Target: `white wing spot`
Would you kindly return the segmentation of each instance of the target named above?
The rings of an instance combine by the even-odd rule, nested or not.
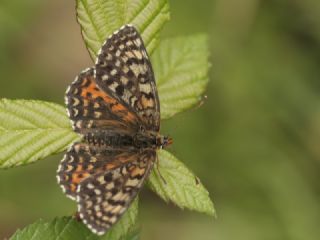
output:
[[[129,100],[132,95],[131,92],[126,89],[124,89],[124,92],[122,97],[125,102],[129,103]]]
[[[73,196],[68,194],[66,196],[70,199],[74,201],[77,199]]]
[[[151,89],[150,84],[146,83],[148,84],[139,84],[140,93],[141,92],[150,93],[151,91]]]
[[[99,205],[95,205],[94,208],[96,212],[100,211],[100,206]]]
[[[95,119],[96,118],[100,118],[102,114],[101,112],[94,112]]]
[[[65,94],[67,95],[70,91],[71,85],[69,85],[66,90]],[[78,79],[77,77],[76,80]]]
[[[66,193],[66,189],[62,184],[61,186],[62,190],[65,194]]]
[[[73,100],[74,101],[73,106],[78,106],[80,104],[80,100],[79,99],[74,97]]]
[[[120,80],[122,84],[127,85],[128,81],[129,81],[128,78],[127,78],[123,76],[121,76]]]
[[[133,52],[136,57],[137,57],[140,61],[143,57],[140,51],[134,50]]]
[[[112,60],[112,56],[109,52],[106,57],[107,60],[111,61]]]
[[[93,107],[96,109],[100,107],[100,104],[97,102],[95,102]]]
[[[120,191],[121,192],[119,192],[115,195],[111,198],[115,201],[117,201],[121,200],[124,195],[124,193]]]
[[[78,109],[74,108],[73,109],[73,116],[76,117],[77,116],[79,112]]]
[[[139,65],[138,65],[134,63],[131,65],[130,64],[130,69],[133,71],[135,76],[138,77],[141,71]]]
[[[110,72],[112,76],[116,75],[117,71],[118,70],[114,69]]]
[[[120,205],[116,207],[111,210],[111,212],[115,214],[116,213],[117,213],[121,210],[122,206],[121,207]]]
[[[141,41],[138,37],[135,41],[136,44],[139,48],[141,45]]]
[[[128,179],[127,184],[126,182],[126,186],[136,187],[138,185],[139,181],[138,179]]]
[[[80,73],[85,73],[91,70],[90,68],[87,68],[85,69]]]
[[[65,96],[64,101],[65,99],[65,104],[68,105],[69,104],[69,100],[67,96]]]
[[[122,59],[125,64],[128,60],[128,57],[126,56],[122,56]]]
[[[102,212],[100,211],[99,210],[96,214],[97,217],[101,218],[102,216]]]
[[[132,46],[133,44],[133,42],[131,41],[127,41],[126,44],[128,47]]]
[[[124,66],[122,70],[123,70],[124,73],[128,73],[129,69],[127,66]]]
[[[110,190],[114,188],[114,184],[115,183],[111,182],[110,183],[106,185],[106,189]]]
[[[102,76],[102,80],[104,81],[108,80],[109,76],[106,74]]]
[[[117,219],[117,217],[115,216],[112,217],[108,220],[113,223],[115,223]]]
[[[103,174],[102,176],[101,176],[98,178],[96,179],[98,180],[100,184],[104,184],[105,182]]]
[[[76,125],[77,128],[81,128],[82,126],[82,120],[78,120],[75,125]]]
[[[80,145],[77,144],[77,146],[76,144],[74,148],[76,153],[78,153],[80,150]]]
[[[112,89],[114,92],[116,88],[119,84],[117,82],[113,82],[109,87],[111,89]]]
[[[127,50],[126,55],[130,58],[134,58],[135,57],[133,53],[134,52],[128,51]]]
[[[86,207],[89,208],[93,205],[93,202],[88,200],[87,202],[86,200]]]
[[[90,120],[87,125],[88,128],[91,128],[93,124],[93,120]]]
[[[78,88],[74,88],[73,93],[74,95],[78,94]]]
[[[102,201],[102,199],[99,195],[96,199],[96,200],[97,203],[101,203]]]

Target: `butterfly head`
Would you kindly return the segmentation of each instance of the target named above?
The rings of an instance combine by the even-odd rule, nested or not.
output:
[[[167,136],[160,136],[157,142],[158,142],[158,145],[161,149],[166,147],[172,144],[173,143],[173,139],[171,137]]]

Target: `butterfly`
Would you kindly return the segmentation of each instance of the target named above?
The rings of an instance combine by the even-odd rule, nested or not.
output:
[[[82,136],[82,140],[73,144],[68,150],[60,164],[57,173],[58,182],[62,189],[68,197],[77,202],[79,216],[83,223],[93,232],[99,235],[106,233],[120,218],[134,200],[153,167],[157,159],[156,151],[171,144],[172,138],[159,134],[160,126],[160,105],[152,66],[142,39],[135,27],[131,25],[125,25],[108,38],[100,50],[94,67],[87,69],[79,74],[66,91],[65,99],[68,115],[71,121],[74,131]]]

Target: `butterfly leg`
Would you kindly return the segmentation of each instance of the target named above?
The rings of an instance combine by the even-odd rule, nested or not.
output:
[[[156,159],[156,166],[157,172],[159,176],[162,180],[166,186],[167,183],[165,179],[161,174],[159,167],[159,159],[157,154]]]
[[[73,215],[73,218],[77,220],[79,223],[81,220],[80,213],[78,211],[74,213],[76,214]]]

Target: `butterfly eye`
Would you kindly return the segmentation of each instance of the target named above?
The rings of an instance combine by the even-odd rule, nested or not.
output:
[[[164,137],[163,137],[161,145],[161,148],[165,148],[164,147],[172,144],[173,142],[172,138],[168,136]]]

